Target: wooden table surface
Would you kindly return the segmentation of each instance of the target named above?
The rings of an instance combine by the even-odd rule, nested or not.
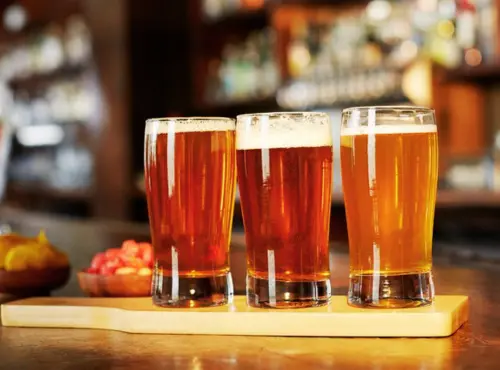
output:
[[[452,337],[436,339],[303,338],[141,335],[93,330],[81,330],[0,328],[0,369],[201,369],[320,369],[325,368],[358,369],[500,369],[500,271],[490,266],[456,267],[445,259],[435,258],[436,294],[464,294],[471,298],[470,321]],[[128,225],[119,223],[59,220],[39,215],[28,215],[11,210],[0,209],[0,218],[12,224],[16,230],[34,234],[38,227],[46,228],[49,236],[63,249],[69,252],[74,266],[85,265],[94,251],[110,247],[124,238],[147,238],[147,228],[137,225]],[[346,253],[334,252],[332,256],[332,283],[335,294],[345,294],[347,285],[348,259]],[[232,266],[236,289],[240,291],[244,288],[244,273],[245,261],[243,235],[235,234],[233,238]],[[57,295],[71,295],[78,292],[72,282]]]

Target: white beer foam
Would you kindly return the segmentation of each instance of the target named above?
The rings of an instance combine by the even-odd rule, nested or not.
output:
[[[384,125],[368,126],[346,127],[341,128],[341,136],[354,136],[361,135],[384,134],[401,134],[424,133],[433,133],[438,131],[436,125],[428,124],[421,125],[413,124],[409,124],[407,125]]]
[[[315,147],[332,146],[332,130],[330,124],[310,124],[297,122],[293,123],[289,122],[273,122],[271,126],[261,125],[252,126],[242,125],[237,127],[236,146],[237,150],[262,149],[285,148]]]
[[[146,135],[157,134],[191,132],[229,131],[235,131],[235,122],[233,119],[217,118],[208,118],[186,118],[178,119],[172,118],[150,119],[146,121],[146,126],[145,131]]]

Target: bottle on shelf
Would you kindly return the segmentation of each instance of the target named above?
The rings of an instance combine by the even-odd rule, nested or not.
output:
[[[248,10],[253,10],[262,8],[265,4],[267,0],[203,0],[202,5],[202,12],[205,17],[209,19],[214,20],[221,18],[225,16],[233,14],[239,11]]]
[[[209,104],[222,102],[241,101],[268,97],[274,94],[279,84],[279,73],[274,55],[275,41],[274,30],[266,28],[256,33],[252,33],[241,43],[224,45],[220,62],[216,60],[209,61],[208,73],[204,96]]]
[[[287,109],[310,108],[380,101],[402,101],[401,76],[404,68],[415,60],[418,54],[419,46],[415,41],[414,30],[406,24],[409,11],[408,3],[396,4],[379,1],[365,11],[336,18],[329,22],[315,23],[314,19],[307,22],[295,22],[290,32],[292,36],[288,52],[288,73],[291,79],[279,89],[278,102],[282,107]]]

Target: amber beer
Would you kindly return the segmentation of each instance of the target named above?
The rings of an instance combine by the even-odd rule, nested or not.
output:
[[[329,249],[328,245],[332,182],[332,148],[331,129],[328,116],[318,113],[268,114],[239,116],[237,126],[237,157],[238,179],[247,248],[247,300],[249,305],[257,307],[275,307],[279,308],[315,306],[327,303],[330,297]]]
[[[341,127],[341,155],[342,177],[350,247],[350,282],[349,303],[359,306],[396,307],[418,306],[432,301],[434,292],[431,273],[433,224],[437,185],[438,147],[436,126],[432,124],[410,124],[396,121],[388,125]]]
[[[149,119],[146,124],[145,145],[145,179],[151,234],[156,263],[152,294],[154,303],[161,306],[197,307],[224,304],[232,297],[233,291],[228,258],[228,254],[233,215],[236,171],[235,126],[233,120],[221,118],[195,118],[175,119]]]

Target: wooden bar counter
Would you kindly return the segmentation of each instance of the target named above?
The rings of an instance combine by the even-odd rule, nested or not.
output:
[[[436,290],[438,294],[467,294],[471,300],[470,321],[451,337],[438,339],[308,338],[198,336],[190,335],[142,335],[93,330],[36,329],[0,327],[0,369],[197,369],[321,369],[326,368],[351,369],[500,369],[500,268],[470,263],[467,268],[455,266],[443,257],[435,256]],[[49,237],[58,247],[69,253],[74,270],[86,266],[95,252],[117,245],[125,238],[148,239],[148,226],[104,221],[87,221],[60,219],[45,215],[38,215],[0,207],[0,220],[12,225],[16,231],[34,235],[40,227],[46,229]],[[348,258],[344,248],[334,246],[332,256],[332,282],[335,294],[345,294],[347,290]],[[236,290],[244,292],[245,257],[243,236],[236,232],[233,236],[231,262]],[[55,295],[80,295],[74,276],[67,286]]]

